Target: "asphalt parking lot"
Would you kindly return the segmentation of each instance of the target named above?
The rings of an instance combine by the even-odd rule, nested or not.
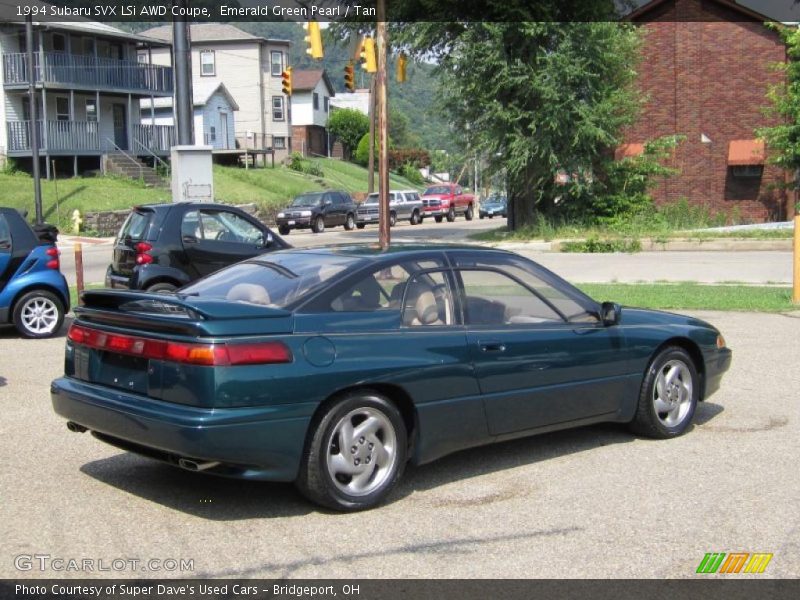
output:
[[[342,515],[319,510],[302,499],[290,485],[231,481],[188,473],[107,447],[89,436],[70,433],[50,408],[49,381],[61,373],[64,337],[40,341],[19,340],[12,328],[0,329],[0,404],[4,409],[0,425],[2,546],[0,577],[349,577],[521,577],[692,577],[705,552],[767,552],[775,555],[762,577],[799,577],[800,567],[800,480],[797,476],[797,458],[800,454],[800,374],[800,317],[741,313],[696,313],[720,327],[734,353],[734,363],[719,392],[698,409],[694,428],[685,436],[668,442],[638,439],[619,426],[597,426],[466,451],[409,471],[389,504],[365,513]],[[192,572],[59,572],[15,569],[15,557],[35,554],[68,559],[193,559]]]

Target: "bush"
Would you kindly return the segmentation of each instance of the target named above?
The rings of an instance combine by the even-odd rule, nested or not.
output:
[[[399,171],[400,175],[407,179],[413,184],[421,186],[425,184],[425,179],[419,171],[419,168],[410,162],[402,165]]]
[[[431,159],[429,153],[425,150],[421,148],[398,148],[389,150],[388,157],[389,168],[392,170],[397,170],[401,168],[406,164],[410,164],[418,169],[431,165]]]
[[[321,177],[325,174],[318,163],[309,160],[298,152],[293,152],[290,156],[288,166],[292,170],[313,176]]]
[[[362,166],[367,166],[369,158],[369,134],[367,131],[360,140],[357,145],[354,157],[354,161],[358,164]]]
[[[359,111],[354,109],[337,109],[332,111],[328,120],[328,131],[333,138],[341,142],[347,155],[351,155],[353,151],[357,146],[362,136],[367,135],[369,130],[369,121],[368,117]]]
[[[641,242],[637,239],[600,239],[596,236],[589,236],[585,241],[564,242],[561,246],[561,252],[584,253],[610,253],[619,252],[632,253],[641,251]]]

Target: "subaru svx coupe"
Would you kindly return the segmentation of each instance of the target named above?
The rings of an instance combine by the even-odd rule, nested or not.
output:
[[[221,270],[171,294],[157,295],[131,291],[93,290],[85,292],[68,333],[64,376],[51,382],[52,404],[73,432],[89,431],[104,442],[190,470],[241,478],[292,482],[310,500],[339,511],[369,508],[387,497],[409,462],[420,464],[468,447],[598,422],[628,423],[637,434],[668,439],[686,432],[698,404],[716,391],[732,357],[719,330],[693,317],[597,302],[540,265],[507,251],[465,246],[395,246],[386,252],[367,244],[326,248],[292,249],[261,255]]]

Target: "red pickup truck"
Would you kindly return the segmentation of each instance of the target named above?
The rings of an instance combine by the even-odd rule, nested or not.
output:
[[[438,224],[445,216],[448,222],[454,221],[457,214],[463,214],[467,220],[472,220],[474,215],[474,198],[472,194],[465,193],[460,185],[449,183],[431,185],[425,190],[421,197],[423,205],[423,217],[433,216]]]

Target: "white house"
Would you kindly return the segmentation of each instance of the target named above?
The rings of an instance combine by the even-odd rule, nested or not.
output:
[[[291,140],[291,115],[289,103],[282,91],[282,73],[288,63],[289,41],[262,38],[248,33],[232,25],[221,23],[198,23],[190,25],[193,88],[206,89],[223,83],[239,108],[236,118],[235,138],[241,148],[247,143],[251,147],[274,148],[276,161],[288,156]],[[162,65],[172,65],[170,47],[155,48],[140,53],[140,60]],[[164,42],[172,42],[172,24],[146,30],[140,34]]]
[[[135,155],[166,154],[174,138],[173,128],[141,124],[139,116],[139,99],[170,97],[173,93],[173,77],[171,67],[137,63],[137,51],[169,51],[169,45],[163,42],[124,32],[108,25],[85,20],[65,23],[35,22],[33,47],[38,126],[32,127],[28,76],[29,71],[24,22],[0,22],[0,48],[3,84],[0,90],[0,155],[16,159],[23,168],[31,168],[32,132],[38,131],[40,158],[44,163],[44,172],[49,176],[53,161],[59,161],[58,173],[77,172],[100,167],[103,155],[122,152]]]
[[[369,89],[356,89],[354,92],[341,94],[331,99],[331,106],[336,109],[343,108],[354,109],[359,111],[366,115],[369,115],[369,108],[370,98]]]
[[[292,149],[308,156],[325,156],[329,155],[327,127],[331,100],[335,93],[333,86],[325,70],[295,70],[292,75],[293,85],[293,92],[291,98],[292,126]]]
[[[193,87],[193,108],[195,140],[199,143],[211,146],[214,150],[224,150],[236,148],[234,111],[239,111],[239,107],[224,84],[202,81],[200,85]],[[141,101],[141,123],[151,125],[174,126],[173,98],[158,98],[153,101],[146,99]]]

